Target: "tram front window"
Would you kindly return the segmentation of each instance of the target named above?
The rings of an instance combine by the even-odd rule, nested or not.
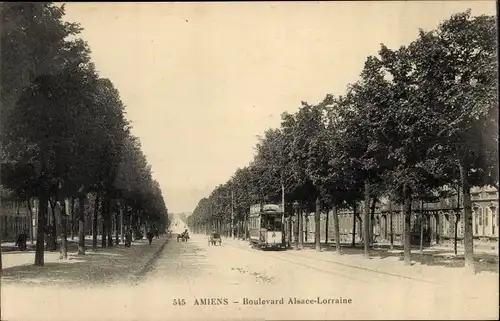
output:
[[[282,229],[282,227],[281,216],[272,216],[270,215],[265,217],[263,227],[267,229],[269,231],[281,231]]]

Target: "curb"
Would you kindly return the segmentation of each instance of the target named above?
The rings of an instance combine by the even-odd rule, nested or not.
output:
[[[139,271],[134,274],[134,277],[139,278],[137,279],[144,277],[148,271],[152,266],[158,258],[168,242],[169,238],[171,237],[166,237],[163,241],[163,242],[157,249],[154,253],[145,263],[139,270]]]

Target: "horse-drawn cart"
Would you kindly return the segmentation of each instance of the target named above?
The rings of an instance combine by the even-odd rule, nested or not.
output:
[[[189,234],[187,231],[185,231],[182,233],[177,235],[177,241],[178,243],[180,238],[182,242],[186,242],[190,239]]]
[[[219,246],[221,246],[222,240],[220,234],[216,233],[211,233],[208,240],[208,245],[214,245],[214,246],[218,243]]]

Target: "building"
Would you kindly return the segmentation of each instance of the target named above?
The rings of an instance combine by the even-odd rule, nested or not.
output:
[[[457,195],[447,198],[435,203],[422,203],[417,201],[412,204],[411,227],[412,243],[420,243],[420,221],[422,220],[424,244],[429,245],[448,243],[453,241],[455,236],[455,227],[457,220],[457,239],[462,242],[464,234],[463,209],[458,207]],[[471,189],[474,239],[482,243],[496,244],[498,240],[499,230],[498,190],[489,186],[488,188],[475,188]],[[394,242],[398,243],[402,241],[404,224],[401,205],[382,200],[376,206],[372,224],[374,238],[377,243],[390,242],[391,234]],[[352,209],[343,209],[338,211],[341,242],[352,243],[353,225],[356,224],[356,241],[360,243],[364,226],[358,218],[355,223]],[[314,232],[315,228],[314,213],[310,213],[306,219],[303,229],[305,239],[307,234],[307,242],[314,242]],[[330,211],[328,219],[328,241],[334,241],[333,213]],[[325,241],[326,219],[326,214],[322,213],[321,218],[321,240]],[[362,219],[363,216],[362,205],[358,204],[357,212]]]
[[[2,196],[0,208],[0,236],[2,241],[15,241],[19,233],[24,230],[29,233],[30,221],[30,214],[27,201],[23,201],[9,195],[5,195],[4,191],[2,191]]]

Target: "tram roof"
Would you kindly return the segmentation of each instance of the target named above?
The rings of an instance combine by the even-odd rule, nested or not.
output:
[[[250,213],[259,213],[263,212],[268,213],[269,212],[277,213],[282,212],[281,206],[276,204],[261,204],[263,205],[257,204],[253,204],[255,205],[250,206]]]
[[[268,210],[268,211],[250,212],[250,216],[268,215],[279,215],[286,214],[282,211],[274,211]]]

